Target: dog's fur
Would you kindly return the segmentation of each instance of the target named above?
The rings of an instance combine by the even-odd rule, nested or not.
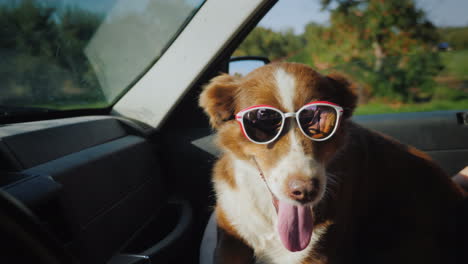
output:
[[[453,251],[454,245],[452,236],[456,231],[456,219],[453,215],[457,203],[462,200],[462,193],[430,158],[421,152],[349,121],[357,101],[353,85],[339,75],[322,76],[307,66],[293,63],[274,63],[257,69],[244,77],[237,77],[224,74],[213,79],[204,89],[200,97],[200,104],[208,115],[212,126],[217,132],[217,143],[224,152],[214,167],[213,181],[217,199],[216,214],[220,234],[215,256],[218,263],[455,263],[458,257]],[[307,103],[318,100],[326,100],[342,106],[345,110],[336,133],[328,141],[316,142],[305,137],[291,119],[287,122],[288,126],[275,142],[265,145],[256,144],[246,140],[232,115],[247,107],[265,104],[274,106],[284,112],[294,112]],[[292,178],[317,182],[314,187],[317,194],[311,203],[314,217],[314,227],[311,242],[307,248],[298,252],[290,252],[282,245],[276,229],[277,213],[272,203],[272,198],[251,156],[256,159],[276,199],[298,203],[287,196],[287,182]]]

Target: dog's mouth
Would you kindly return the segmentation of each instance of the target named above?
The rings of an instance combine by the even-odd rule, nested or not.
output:
[[[296,205],[283,201],[278,200],[277,198],[273,196],[273,203],[276,209],[278,217],[277,229],[281,240],[286,249],[292,252],[303,251],[309,244],[312,236],[313,224],[312,207],[309,205]]]
[[[313,228],[313,223],[312,206],[308,204],[302,205],[295,205],[278,199],[271,190],[265,178],[263,173],[254,156],[251,157],[259,171],[260,175],[272,197],[272,201],[277,213],[278,219],[277,226],[280,239],[285,247],[287,249],[292,252],[303,251],[309,244],[311,239]]]

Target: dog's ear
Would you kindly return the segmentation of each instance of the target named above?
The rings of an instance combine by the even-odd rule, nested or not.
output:
[[[327,76],[327,78],[330,82],[337,90],[336,94],[338,98],[337,99],[337,103],[344,108],[344,118],[348,118],[351,117],[353,112],[357,105],[358,99],[357,93],[358,89],[357,85],[351,82],[344,76],[338,73],[332,73]]]
[[[227,74],[223,74],[212,79],[204,88],[199,99],[199,105],[202,107],[209,117],[210,122],[213,128],[217,129],[222,123],[234,116],[234,101],[238,88],[239,82],[238,84],[239,77],[231,76]]]

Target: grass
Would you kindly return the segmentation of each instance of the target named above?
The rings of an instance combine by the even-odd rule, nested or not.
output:
[[[445,67],[435,79],[437,85],[434,89],[434,95],[431,101],[422,103],[390,103],[380,99],[373,99],[367,104],[359,106],[355,111],[355,115],[364,115],[373,114],[394,113],[417,112],[445,110],[468,110],[468,50],[459,50],[440,53],[442,61]]]
[[[417,112],[435,111],[442,110],[468,110],[468,98],[463,100],[456,101],[446,100],[433,100],[429,102],[425,103],[409,104],[388,104],[376,102],[369,103],[364,105],[360,105],[355,111],[355,115],[364,115],[375,114],[394,113]]]
[[[441,57],[442,61],[445,66],[445,68],[440,75],[448,75],[456,77],[460,79],[468,79],[468,50],[455,50],[453,51],[445,52],[441,53]]]

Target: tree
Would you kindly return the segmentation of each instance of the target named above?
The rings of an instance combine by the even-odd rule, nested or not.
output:
[[[93,70],[82,51],[104,16],[77,8],[67,7],[58,9],[36,1],[26,0],[21,2],[13,1],[0,3],[0,55],[2,59],[0,66],[0,83],[3,87],[0,92],[0,103],[6,105],[47,105],[53,102],[54,106],[65,104],[99,103],[105,100]]]
[[[335,65],[352,62],[344,71],[360,72],[361,80],[370,86],[375,96],[394,97],[407,101],[422,96],[430,96],[434,84],[433,77],[441,68],[440,60],[437,54],[431,51],[439,39],[437,29],[426,17],[424,12],[416,7],[412,0],[387,1],[381,0],[321,0],[323,8],[337,7],[331,9],[331,23],[329,27],[322,31],[319,37],[324,40],[330,53],[337,54],[332,58],[318,57],[329,63]]]
[[[299,50],[303,49],[305,43],[303,38],[295,35],[291,29],[281,32],[276,32],[270,29],[259,26],[252,31],[239,47],[234,54],[234,56],[241,56],[252,55],[268,57],[271,60],[283,59],[294,54]]]

